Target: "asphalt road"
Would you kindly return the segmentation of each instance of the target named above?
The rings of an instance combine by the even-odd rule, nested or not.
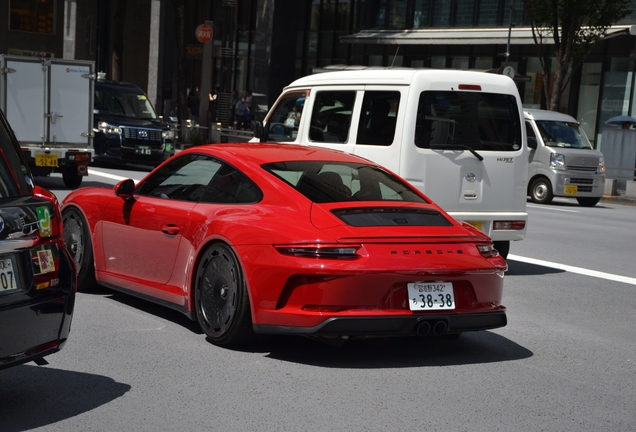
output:
[[[465,334],[454,343],[437,339],[360,341],[337,347],[294,337],[271,337],[245,349],[222,349],[209,344],[197,326],[178,313],[105,289],[92,294],[79,294],[70,340],[61,352],[49,357],[49,366],[40,367],[30,364],[0,371],[0,431],[173,431],[413,431],[636,431],[636,211],[636,207],[602,203],[593,208],[584,208],[569,200],[557,200],[549,206],[528,205],[530,223],[526,240],[512,244],[503,302],[508,308],[509,325],[499,330]],[[112,185],[121,177],[143,178],[146,172],[96,167],[83,185]],[[37,180],[63,198],[68,192],[58,178]]]

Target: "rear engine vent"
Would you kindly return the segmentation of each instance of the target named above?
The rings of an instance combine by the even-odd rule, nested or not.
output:
[[[366,208],[344,209],[332,210],[333,214],[338,217],[350,226],[362,227],[385,226],[452,226],[452,224],[446,217],[436,210],[419,210],[399,208],[392,208],[381,207],[377,208]]]

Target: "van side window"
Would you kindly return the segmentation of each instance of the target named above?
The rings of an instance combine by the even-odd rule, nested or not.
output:
[[[424,91],[420,96],[416,120],[415,143],[416,147],[440,149],[467,146],[475,150],[488,151],[517,151],[522,148],[522,136],[517,103],[514,95],[463,91]]]
[[[306,98],[306,92],[292,92],[285,95],[274,108],[271,114],[268,118],[266,126],[268,132],[267,136],[269,141],[284,142],[295,141],[298,133],[298,129]]]
[[[386,146],[390,146],[393,142],[396,124],[397,114],[400,98],[400,92],[394,91],[367,91],[364,96],[360,120],[358,129],[357,144],[364,144]]]
[[[325,91],[317,93],[312,112],[311,123],[309,134],[310,141],[333,143],[346,143],[348,139],[353,107],[355,100],[356,92],[352,91]]]

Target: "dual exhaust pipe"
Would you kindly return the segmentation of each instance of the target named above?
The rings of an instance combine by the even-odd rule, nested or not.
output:
[[[443,336],[447,333],[448,327],[448,322],[445,320],[438,320],[432,319],[430,320],[423,320],[419,322],[416,326],[416,334],[421,337],[430,336],[434,336],[438,337]]]

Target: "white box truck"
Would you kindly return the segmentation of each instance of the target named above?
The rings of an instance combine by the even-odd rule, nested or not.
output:
[[[93,158],[93,108],[95,75],[94,62],[48,58],[0,55],[0,106],[12,127],[34,175],[39,176],[47,176],[54,172],[61,172],[65,186],[72,188],[77,188],[88,173],[87,167]]]

